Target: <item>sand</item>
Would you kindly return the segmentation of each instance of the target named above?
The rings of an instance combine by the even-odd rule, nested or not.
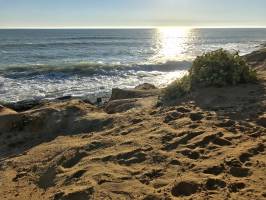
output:
[[[54,200],[121,199],[142,199],[146,200],[173,199],[233,199],[237,200],[246,199],[266,199],[266,101],[265,95],[266,85],[266,56],[256,63],[251,54],[249,58],[252,62],[251,64],[259,70],[259,84],[249,84],[225,88],[209,88],[195,92],[189,97],[180,100],[174,105],[158,106],[158,99],[159,89],[139,87],[131,92],[120,90],[105,107],[100,108],[82,101],[72,99],[44,104],[23,112],[18,112],[5,108],[0,108],[0,199],[33,200],[50,199]]]

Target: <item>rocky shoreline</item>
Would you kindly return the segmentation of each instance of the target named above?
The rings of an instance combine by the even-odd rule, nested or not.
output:
[[[265,180],[266,174],[266,69],[266,50],[262,49],[245,56],[250,65],[258,70],[259,84],[243,84],[238,86],[222,88],[207,88],[192,92],[189,96],[181,98],[173,105],[163,105],[158,101],[161,91],[150,84],[144,84],[131,90],[113,89],[112,96],[108,102],[100,106],[95,105],[88,101],[69,97],[65,97],[48,102],[24,103],[0,106],[0,195],[2,199],[43,199],[64,200],[107,199],[142,199],[147,200],[168,199],[266,199],[266,184]]]

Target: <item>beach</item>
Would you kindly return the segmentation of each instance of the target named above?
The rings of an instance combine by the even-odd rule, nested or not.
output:
[[[174,199],[266,199],[266,178],[266,138],[265,134],[266,122],[266,53],[265,48],[250,54],[244,56],[250,66],[258,71],[258,83],[218,88],[204,88],[180,99],[171,105],[161,105],[159,100],[162,90],[157,85],[147,84],[142,84],[136,87],[113,88],[110,98],[106,103],[98,105],[81,99],[72,97],[48,101],[25,108],[19,111],[4,106],[0,107],[0,193],[1,199],[18,199],[22,200],[35,199],[72,200],[103,199],[141,199],[145,200]]]

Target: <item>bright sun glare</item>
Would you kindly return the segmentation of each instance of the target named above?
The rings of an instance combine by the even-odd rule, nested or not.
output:
[[[187,39],[191,29],[187,28],[160,28],[159,30],[158,28],[158,33],[157,44],[159,44],[159,50],[158,55],[161,59],[166,60],[175,60],[178,56],[180,59],[180,56],[185,48]]]

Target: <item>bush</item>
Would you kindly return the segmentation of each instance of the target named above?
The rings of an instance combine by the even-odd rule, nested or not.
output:
[[[256,75],[255,71],[251,70],[245,60],[241,57],[240,57],[238,52],[232,53],[222,49],[207,53],[201,56],[197,57],[193,63],[192,67],[189,74],[190,74],[193,87],[194,86],[218,86],[218,87],[230,85],[235,85],[239,83],[246,83],[254,81],[256,79]]]
[[[191,76],[187,75],[182,78],[173,82],[164,89],[164,93],[163,98],[167,100],[175,99],[181,97],[189,92],[191,88],[191,82],[190,77]]]
[[[227,86],[232,85],[236,85],[240,83],[248,83],[256,81],[256,72],[250,68],[246,61],[240,56],[239,57],[239,52],[232,53],[222,49],[220,49],[215,51],[203,54],[202,56],[198,56],[193,63],[188,75],[179,80],[175,81],[165,88],[163,98],[167,100],[175,99],[184,95],[188,93],[192,89],[200,87],[212,86],[219,87]]]

